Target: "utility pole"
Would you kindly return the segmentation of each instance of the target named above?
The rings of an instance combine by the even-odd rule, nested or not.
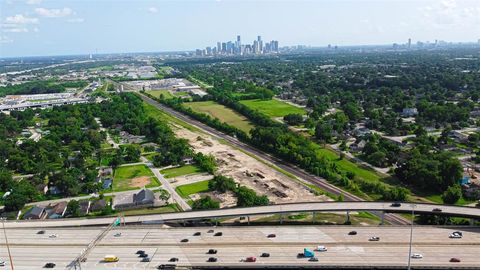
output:
[[[411,270],[411,259],[412,253],[411,255],[412,249],[412,243],[413,235],[414,217],[414,209],[416,205],[414,204],[412,204],[412,217],[410,231],[409,249],[408,260],[408,270]]]
[[[6,231],[5,225],[4,223],[6,219],[7,218],[0,218],[2,220],[2,224],[5,240],[6,245],[8,253],[10,263],[11,267],[12,270],[14,270],[14,266],[13,261],[10,250],[7,236]]]

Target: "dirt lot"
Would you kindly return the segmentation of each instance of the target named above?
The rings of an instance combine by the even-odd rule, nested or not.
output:
[[[206,154],[211,154],[217,159],[218,167],[218,172],[223,175],[232,177],[237,182],[255,190],[259,194],[268,196],[271,202],[276,203],[285,203],[315,201],[326,201],[331,199],[326,196],[317,196],[307,187],[299,183],[285,175],[251,157],[244,153],[228,145],[223,144],[210,136],[193,132],[177,126],[174,130],[177,136],[188,140],[194,150]],[[222,206],[232,206],[237,202],[228,194],[217,194],[210,194],[222,201]]]
[[[144,176],[140,177],[137,177],[130,180],[130,186],[133,187],[141,188],[150,184],[150,177]]]

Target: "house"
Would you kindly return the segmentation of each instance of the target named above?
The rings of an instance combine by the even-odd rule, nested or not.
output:
[[[24,214],[23,219],[43,219],[45,216],[45,207],[35,206],[30,209]]]
[[[112,167],[101,167],[98,172],[98,176],[101,177],[109,176],[113,174],[113,170]]]
[[[90,212],[96,212],[101,211],[106,207],[107,203],[105,199],[100,199],[91,203]]]
[[[58,188],[59,187],[54,186],[51,186],[48,190],[49,194],[53,195],[57,195],[62,193],[61,192]]]
[[[359,127],[354,130],[354,135],[357,137],[363,137],[370,134],[371,133],[370,129],[369,129],[365,127]]]
[[[51,204],[46,208],[46,212],[48,219],[53,219],[62,218],[65,214],[67,207],[67,202],[63,201],[56,204]]]
[[[79,208],[80,215],[87,215],[89,212],[91,202],[87,200],[84,200],[79,202],[80,210]]]
[[[402,112],[402,116],[405,117],[412,117],[418,115],[418,111],[417,108],[403,108]]]
[[[367,142],[364,140],[359,141],[361,142],[351,144],[350,147],[351,152],[358,152],[362,151],[365,146]]]
[[[143,188],[145,189],[140,190],[139,192],[130,194],[126,194],[123,196],[115,196],[115,200],[114,207],[116,209],[139,208],[153,206],[155,202],[155,196],[153,191]]]

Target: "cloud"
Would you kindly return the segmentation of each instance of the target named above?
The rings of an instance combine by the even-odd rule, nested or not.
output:
[[[6,36],[2,35],[0,35],[0,43],[12,43],[13,41],[14,40]]]
[[[36,5],[41,3],[43,1],[41,0],[28,0],[25,2],[29,5]]]
[[[27,17],[21,14],[17,14],[17,15],[6,17],[5,22],[7,24],[38,24],[38,18],[33,18]]]
[[[74,18],[66,20],[70,23],[83,23],[85,21],[84,18]]]
[[[480,23],[480,1],[456,0],[442,0],[420,8],[424,20],[427,24],[439,29],[453,29],[474,27],[478,27],[478,23]]]
[[[10,27],[2,29],[2,32],[17,33],[24,33],[29,32],[27,28],[25,27]]]
[[[152,7],[148,8],[148,11],[152,13],[157,13],[158,11],[159,10],[155,7]]]
[[[43,17],[56,18],[61,17],[65,17],[74,14],[73,10],[67,7],[66,7],[62,9],[55,9],[37,8],[36,7],[35,12],[39,15]]]

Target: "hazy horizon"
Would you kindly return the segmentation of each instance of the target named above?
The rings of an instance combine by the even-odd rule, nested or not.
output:
[[[413,42],[443,40],[451,42],[476,42],[480,37],[480,1],[468,0],[372,1],[228,1],[129,1],[59,1],[37,0],[0,0],[0,57],[12,57],[125,53],[188,51],[215,45],[217,41],[234,41],[237,35],[241,35],[243,44],[250,43],[260,34],[265,41],[278,40],[281,46],[302,45],[321,47],[329,44],[341,46],[364,45],[386,45],[394,43],[406,43],[409,37]]]

